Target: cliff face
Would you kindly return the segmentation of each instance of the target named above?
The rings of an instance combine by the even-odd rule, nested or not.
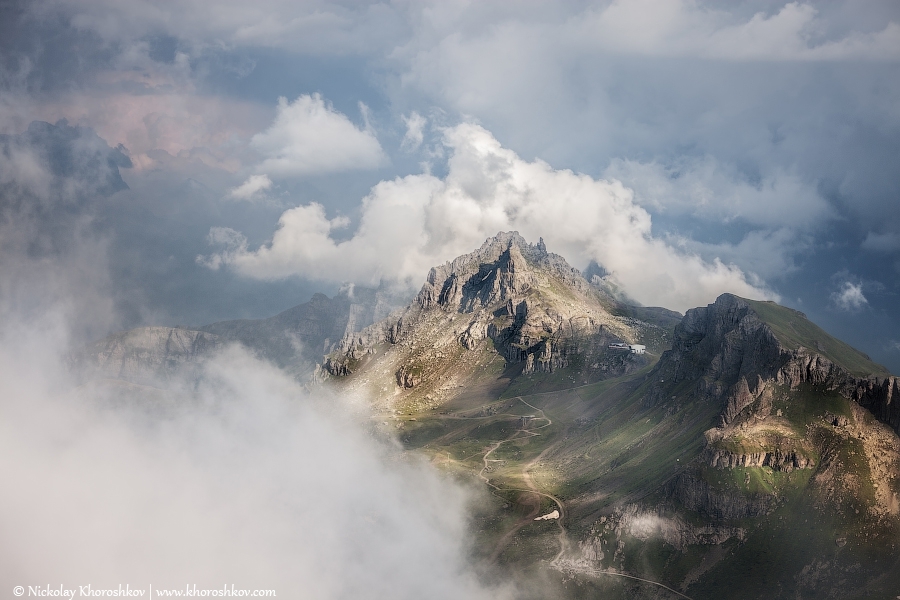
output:
[[[703,400],[722,404],[722,421],[727,424],[762,391],[762,382],[773,378],[786,359],[773,333],[756,316],[745,301],[729,294],[723,294],[709,307],[690,309],[675,330],[672,348],[663,354],[655,370],[655,375],[662,385],[656,387],[648,400],[651,405],[661,401],[678,384],[685,381],[696,381],[695,392]]]
[[[655,349],[668,343],[669,328],[635,318],[639,311],[628,312],[618,301],[589,284],[577,269],[572,268],[562,257],[548,252],[542,240],[537,244],[530,244],[514,231],[491,237],[476,251],[431,269],[417,297],[406,309],[343,340],[339,350],[327,357],[320,372],[325,377],[344,377],[357,373],[377,374],[361,376],[382,395],[388,383],[385,373],[391,373],[390,385],[404,394],[412,389],[435,404],[451,396],[453,391],[471,376],[482,360],[491,363],[498,354],[505,366],[520,369],[523,374],[552,373],[579,363],[581,371],[570,377],[596,379],[629,372],[647,363],[648,358],[609,350],[610,341],[642,342]],[[680,315],[646,309],[646,314],[666,324]]]
[[[73,360],[77,366],[103,378],[124,380],[136,383],[154,383],[167,380],[177,371],[197,362],[221,346],[222,341],[217,335],[177,328],[157,327],[146,327],[115,334],[92,344],[83,349]]]
[[[900,380],[896,377],[888,377],[874,379],[856,380],[850,391],[849,397],[873,413],[877,419],[891,427],[895,431],[900,432]]]
[[[721,404],[721,425],[728,425],[748,406],[760,399],[775,385],[783,385],[795,390],[802,384],[811,384],[824,391],[833,391],[868,408],[881,420],[900,431],[900,409],[893,400],[899,397],[897,377],[874,375],[884,369],[871,363],[872,376],[866,377],[851,374],[848,368],[834,362],[816,350],[824,344],[819,340],[808,340],[809,347],[798,345],[792,349],[776,335],[775,330],[780,324],[771,325],[762,319],[752,303],[729,294],[723,294],[712,305],[689,310],[675,330],[672,348],[663,354],[653,374],[665,385],[658,386],[647,400],[651,405],[663,400],[678,382],[695,381],[694,390],[699,398]],[[765,307],[768,312],[779,310],[778,317],[788,319],[787,326],[792,327],[795,321],[809,329],[811,325],[802,313],[773,305]],[[830,338],[827,333],[819,330],[818,338]]]
[[[567,484],[566,517],[571,528],[583,532],[569,565],[587,565],[586,572],[611,569],[668,576],[667,585],[693,597],[719,598],[734,580],[755,585],[754,591],[741,590],[742,597],[853,597],[869,581],[895,573],[895,543],[900,526],[900,439],[898,435],[898,380],[866,357],[809,322],[803,314],[771,303],[748,301],[726,293],[708,306],[690,310],[674,329],[672,346],[648,373],[631,378],[632,388],[599,393],[593,402],[600,412],[592,424],[542,455],[542,468]]]
[[[682,508],[699,513],[711,519],[729,521],[764,515],[770,511],[777,501],[772,495],[759,493],[744,493],[736,491],[718,489],[703,478],[688,470],[674,478],[666,487],[667,498]]]

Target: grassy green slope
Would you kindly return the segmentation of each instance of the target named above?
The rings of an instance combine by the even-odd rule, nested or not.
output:
[[[868,356],[829,334],[812,322],[801,312],[770,302],[747,300],[753,310],[772,330],[777,338],[785,347],[794,350],[801,346],[818,353],[844,368],[853,375],[861,377],[890,375],[889,371],[883,366],[872,361]]]
[[[778,390],[771,409],[811,447],[815,469],[780,472],[767,467],[715,469],[696,461],[705,443],[703,432],[717,424],[720,407],[696,399],[693,380],[670,386],[665,401],[647,407],[648,391],[658,384],[650,364],[636,372],[584,386],[575,366],[549,374],[483,373],[485,378],[498,378],[482,393],[467,394],[438,409],[411,414],[400,430],[403,442],[459,476],[476,479],[479,473],[491,483],[484,486],[487,501],[476,517],[478,557],[511,570],[531,571],[555,557],[559,549],[557,523],[530,521],[529,511],[550,512],[555,506],[548,493],[566,504],[565,526],[571,541],[587,538],[598,519],[634,502],[646,507],[660,506],[692,526],[705,527],[710,518],[667,503],[665,489],[671,479],[686,470],[708,483],[714,493],[770,496],[773,500],[771,514],[719,523],[746,531],[743,541],[732,538],[719,547],[697,544],[679,550],[658,538],[636,539],[624,533],[625,549],[618,560],[610,553],[598,564],[677,587],[688,579],[686,592],[693,598],[808,597],[859,590],[861,596],[881,597],[900,582],[893,564],[899,524],[893,518],[880,522],[866,512],[874,486],[863,463],[861,443],[835,430],[826,417],[833,414],[851,418],[848,400],[811,386]],[[887,374],[887,370],[810,322],[802,313],[772,303],[747,301],[785,347],[795,349],[802,346],[820,354],[858,376]],[[602,591],[610,597],[637,598],[659,593],[659,588],[627,590],[623,579],[581,576],[567,581],[584,588],[560,590],[554,597],[577,597],[599,591],[593,585],[615,586]],[[837,482],[847,475],[860,483],[859,490],[840,499],[826,499],[817,480],[830,464]],[[527,493],[526,471],[544,496]],[[613,549],[619,538],[607,540]]]

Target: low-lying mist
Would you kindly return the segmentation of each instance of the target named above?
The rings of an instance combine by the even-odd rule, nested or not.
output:
[[[122,186],[115,150],[78,128],[41,126],[26,135],[2,138],[0,157],[0,593],[44,589],[117,588],[179,588],[273,590],[280,598],[473,598],[502,596],[504,591],[481,585],[467,559],[467,506],[471,493],[389,439],[375,435],[364,403],[305,390],[298,381],[235,346],[149,386],[100,379],[70,359],[84,344],[122,326],[115,298],[124,293],[110,277],[109,239],[97,225],[97,204]]]
[[[220,588],[274,589],[280,598],[493,598],[504,594],[479,583],[466,559],[468,492],[395,445],[372,434],[363,415],[342,399],[309,395],[298,382],[235,346],[227,349],[190,374],[151,388],[110,381],[85,381],[85,374],[70,372],[65,363],[66,349],[54,327],[6,323],[0,341],[0,587],[7,592],[17,585],[114,587],[120,584],[134,586]]]

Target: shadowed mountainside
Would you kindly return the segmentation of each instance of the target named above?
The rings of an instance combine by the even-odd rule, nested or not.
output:
[[[492,504],[477,511],[482,558],[519,576],[539,570],[561,598],[598,593],[610,597],[675,597],[675,589],[693,598],[885,597],[900,583],[894,550],[900,527],[900,453],[893,402],[898,382],[885,369],[808,321],[803,314],[768,302],[748,301],[726,293],[709,306],[690,310],[682,320],[664,310],[627,307],[601,286],[591,285],[560,258],[511,234],[500,234],[477,251],[431,271],[415,301],[404,310],[347,338],[322,366],[330,386],[370,393],[385,423],[395,427],[406,445],[460,476],[478,476],[491,491]],[[612,341],[647,345],[644,356],[612,350]],[[568,588],[565,581],[578,581],[580,593]]]

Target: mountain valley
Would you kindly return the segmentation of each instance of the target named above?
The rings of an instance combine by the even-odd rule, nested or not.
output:
[[[86,348],[72,361],[106,378],[146,383],[236,341],[314,385],[371,402],[375,426],[396,435],[408,451],[428,457],[435,467],[484,490],[472,510],[473,556],[487,576],[510,576],[524,582],[523,597],[612,598],[894,598],[900,585],[896,544],[900,537],[900,409],[900,381],[879,365],[810,322],[802,313],[774,304],[723,294],[711,305],[680,313],[628,303],[601,277],[586,278],[559,256],[513,232],[497,234],[474,252],[432,269],[414,300],[398,310],[375,291],[361,290],[329,299],[323,295],[268,320],[219,323],[195,329],[145,328],[112,336]]]

